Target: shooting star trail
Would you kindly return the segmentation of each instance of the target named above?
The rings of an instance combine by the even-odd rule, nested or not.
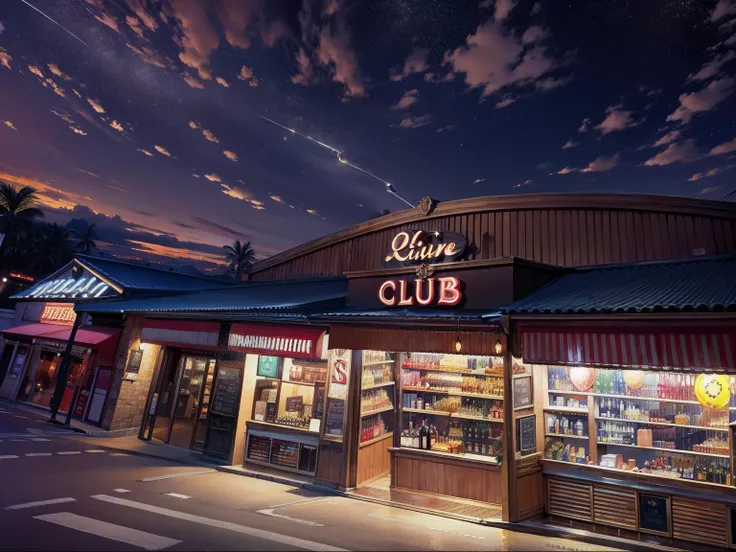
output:
[[[67,29],[62,25],[42,11],[31,4],[26,0],[20,0],[25,4],[30,7],[34,10],[42,15],[49,20],[62,29],[67,33],[73,37],[86,46],[89,47],[89,45],[76,35]]]
[[[358,166],[351,163],[344,157],[344,153],[338,149],[322,142],[302,133],[256,113],[253,113],[260,118],[282,129],[306,139],[330,151],[336,155],[339,162],[363,173],[383,183],[386,187],[386,191],[394,196],[406,204],[411,208],[415,208],[413,205],[398,194],[392,184],[372,173]]]

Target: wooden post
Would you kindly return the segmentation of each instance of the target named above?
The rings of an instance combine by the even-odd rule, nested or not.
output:
[[[49,422],[57,423],[56,416],[64,394],[68,377],[69,368],[72,348],[76,337],[77,332],[85,315],[83,312],[77,312],[66,346],[59,369],[58,369],[56,386],[52,397],[50,401],[51,414]]]

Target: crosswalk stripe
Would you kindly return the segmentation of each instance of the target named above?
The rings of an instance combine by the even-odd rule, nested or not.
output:
[[[106,451],[107,450],[97,449],[92,449],[88,450],[85,450],[85,452],[90,453],[105,453]]]
[[[50,440],[45,438],[31,438],[31,441],[38,442],[50,442]]]
[[[18,455],[0,455],[0,460],[3,459],[9,459],[18,458]]]
[[[166,492],[168,493],[164,493],[164,495],[185,500],[191,498],[190,496],[178,493],[172,492]]]
[[[325,544],[289,536],[221,520],[209,518],[129,500],[117,497],[102,494],[91,496],[95,499],[110,503],[137,509],[173,518],[227,530],[257,538],[307,550],[331,552],[347,552],[343,549]]]
[[[146,550],[161,550],[172,546],[182,541],[145,532],[95,519],[82,516],[68,512],[60,512],[58,513],[36,516],[34,518],[112,540],[129,544],[140,547]]]
[[[26,453],[25,456],[30,457],[50,456],[53,454],[49,452],[37,452],[35,453]]]
[[[77,455],[81,454],[81,451],[61,451],[56,453],[59,455]]]
[[[50,499],[48,500],[31,502],[13,505],[5,507],[4,510],[14,510],[58,504],[72,502],[77,500],[71,497],[63,497],[65,498]]]
[[[130,490],[122,488],[117,488],[113,489],[113,492],[122,493],[127,493],[131,492]]]

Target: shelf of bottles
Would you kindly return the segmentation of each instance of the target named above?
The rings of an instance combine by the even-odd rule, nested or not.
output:
[[[400,443],[402,447],[421,449],[476,457],[499,461],[502,453],[503,418],[504,412],[503,389],[503,357],[497,357],[423,353],[402,354],[401,371],[401,401],[402,411]]]
[[[393,433],[395,382],[394,368],[395,364],[395,353],[364,350],[362,354],[361,397],[360,444],[369,444],[383,436],[389,435]]]
[[[729,427],[736,414],[736,404],[732,393],[730,405],[721,409],[707,409],[697,401],[694,391],[695,375],[609,369],[591,369],[594,380],[573,385],[567,367],[547,367],[548,401],[545,409],[545,459],[591,464],[589,447],[597,447],[596,457],[600,466],[665,477],[684,479],[731,486]],[[593,425],[589,427],[589,417],[593,418]],[[588,435],[588,427],[595,435]]]

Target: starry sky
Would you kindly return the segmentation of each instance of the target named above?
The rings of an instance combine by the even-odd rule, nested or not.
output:
[[[252,241],[259,259],[406,205],[384,190],[387,181],[412,205],[426,194],[441,200],[500,194],[552,192],[644,192],[721,199],[733,190],[736,164],[736,0],[588,0],[584,1],[490,0],[6,0],[0,3],[0,180],[37,189],[48,220],[64,224],[80,218],[97,223],[101,247],[122,257],[174,264],[191,263],[205,270],[221,270],[222,246],[237,238]]]

